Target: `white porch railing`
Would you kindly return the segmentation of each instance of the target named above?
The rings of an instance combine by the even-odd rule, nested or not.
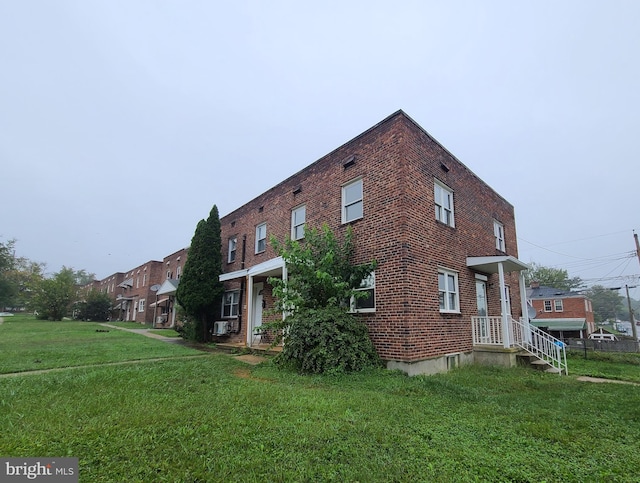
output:
[[[560,374],[568,374],[564,343],[558,339],[522,320],[518,321],[509,316],[509,347],[519,347],[542,360],[558,370]],[[502,317],[498,316],[487,317],[473,316],[472,321],[473,345],[492,345],[505,347],[503,335]]]

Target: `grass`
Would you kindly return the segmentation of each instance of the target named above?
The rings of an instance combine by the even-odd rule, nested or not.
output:
[[[581,375],[626,381],[640,383],[640,353],[625,353],[605,352],[587,351],[586,357],[583,351],[572,351],[567,354],[568,358],[569,373],[575,375]]]
[[[212,353],[196,359],[154,361],[122,366],[98,366],[45,374],[0,378],[0,454],[7,456],[79,456],[81,481],[103,482],[322,481],[513,481],[524,482],[555,481],[636,481],[640,460],[636,442],[640,439],[640,411],[636,409],[640,388],[628,385],[583,383],[576,379],[519,368],[512,369],[467,367],[443,375],[410,378],[400,373],[381,370],[341,377],[305,376],[279,370],[269,362],[251,368],[230,356]],[[56,326],[48,325],[39,335],[48,340]],[[161,347],[172,345],[131,334]],[[0,341],[4,338],[5,325],[0,326]],[[97,342],[103,334],[91,333]]]
[[[172,329],[152,329],[148,332],[163,336],[164,337],[169,337],[174,338],[181,337],[179,333]]]
[[[192,349],[172,344],[161,344],[149,338],[118,329],[109,329],[94,322],[63,321],[59,322],[39,321],[32,318],[20,317],[4,318],[4,322],[0,327],[0,374],[7,373],[116,362],[164,357],[196,355],[201,353]]]

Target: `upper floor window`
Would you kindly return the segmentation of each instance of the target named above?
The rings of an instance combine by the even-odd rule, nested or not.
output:
[[[267,226],[265,222],[256,227],[256,234],[255,253],[260,253],[266,251],[266,235],[267,231],[266,230]]]
[[[552,312],[552,304],[551,300],[544,300],[544,311],[547,312]]]
[[[359,219],[363,217],[363,182],[361,178],[342,186],[342,223],[347,223]]]
[[[365,293],[367,296],[352,297],[351,302],[351,312],[375,312],[375,272],[371,272],[366,278],[362,280],[360,287],[356,291],[361,293]]]
[[[292,210],[291,229],[291,236],[292,240],[298,240],[304,238],[304,231],[306,220],[306,206],[304,205],[299,207]]]
[[[139,300],[138,308],[138,312],[144,312],[145,308],[145,304],[146,300],[144,299],[140,299],[142,300]]]
[[[457,272],[445,269],[438,269],[438,280],[439,298],[440,312],[459,312],[459,301],[458,278]]]
[[[225,292],[223,296],[222,313],[222,317],[238,317],[239,297],[239,291],[237,290]]]
[[[146,286],[146,274],[143,274],[143,286]]]
[[[176,269],[176,278],[179,279],[180,279],[181,275],[181,266],[178,266]]]
[[[449,226],[454,227],[453,191],[440,182],[436,181],[434,185],[435,216],[437,220]]]
[[[230,263],[234,262],[236,258],[237,238],[238,237],[233,237],[229,239],[228,244],[228,263]]]
[[[495,245],[496,249],[500,251],[505,252],[504,227],[500,222],[494,220],[494,227]]]
[[[554,302],[554,308],[556,312],[562,312],[563,310],[563,300],[561,299],[555,299]]]

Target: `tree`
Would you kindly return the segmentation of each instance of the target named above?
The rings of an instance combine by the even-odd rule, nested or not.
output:
[[[8,306],[13,306],[12,300],[17,293],[17,287],[11,279],[10,274],[14,269],[15,265],[15,259],[14,252],[15,240],[10,240],[5,243],[0,243],[0,308],[3,309]]]
[[[628,311],[623,303],[624,299],[619,294],[616,290],[611,290],[600,285],[594,285],[584,292],[591,299],[593,308],[595,323],[601,323],[608,319],[615,319],[623,313],[628,313]]]
[[[219,280],[222,270],[222,252],[219,216],[217,206],[214,205],[207,220],[201,220],[197,226],[189,249],[189,253],[176,294],[177,301],[184,309],[188,318],[187,326],[184,332],[187,337],[203,342],[208,340],[209,327],[219,312],[221,300],[224,290],[223,284]]]
[[[81,320],[96,321],[104,321],[108,320],[110,314],[111,298],[105,293],[98,290],[92,289],[87,294],[84,300],[77,303],[76,306],[76,318]]]
[[[42,279],[45,267],[43,263],[34,262],[26,258],[15,256],[15,240],[10,240],[5,243],[0,243],[0,309],[5,309],[6,307],[17,308],[22,308],[27,306],[33,291],[34,285]]]
[[[71,307],[75,301],[77,296],[77,287],[75,283],[75,274],[74,269],[64,267],[51,278],[39,280],[35,288],[35,293],[32,302],[32,306],[38,313],[40,318],[52,320],[61,320],[70,313]]]
[[[374,261],[359,265],[352,264],[354,248],[352,231],[349,227],[343,241],[338,240],[325,224],[321,230],[305,229],[305,238],[301,241],[288,239],[281,245],[273,236],[271,241],[278,254],[283,257],[287,268],[287,279],[270,278],[276,300],[276,309],[287,314],[284,320],[264,324],[278,336],[286,333],[286,342],[277,360],[281,364],[293,367],[302,372],[311,373],[337,373],[361,370],[379,363],[379,359],[368,334],[366,324],[349,312],[352,300],[367,294],[357,290],[378,264]]]
[[[569,278],[567,270],[543,266],[534,262],[531,264],[531,268],[525,272],[525,280],[528,286],[532,282],[538,282],[542,285],[559,289],[568,290],[582,288],[584,285],[583,281],[578,277]]]

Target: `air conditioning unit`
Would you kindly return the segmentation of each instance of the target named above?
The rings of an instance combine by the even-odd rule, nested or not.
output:
[[[223,336],[228,334],[230,330],[229,323],[228,321],[217,321],[215,322],[214,323],[214,334],[217,336]]]

